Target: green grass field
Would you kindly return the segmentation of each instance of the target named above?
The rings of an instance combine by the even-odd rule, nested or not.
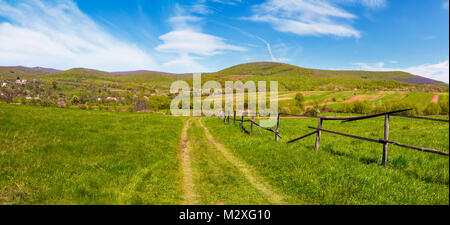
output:
[[[288,196],[288,203],[293,204],[449,204],[449,161],[448,157],[390,146],[389,151],[387,168],[381,167],[382,146],[331,134],[323,134],[320,150],[315,153],[314,148],[315,137],[310,137],[293,144],[286,144],[287,141],[311,132],[308,126],[317,126],[317,121],[312,119],[282,119],[280,127],[280,134],[283,138],[280,142],[276,143],[272,134],[263,130],[262,135],[255,129],[253,138],[242,132],[238,126],[225,126],[222,121],[215,118],[207,119],[207,124],[214,136],[221,141],[237,156],[245,161],[252,167],[265,179]],[[393,118],[391,128],[391,139],[402,143],[439,149],[448,152],[449,146],[449,125],[445,124],[399,118]],[[370,120],[348,123],[342,126],[337,122],[325,121],[324,128],[365,137],[381,138],[383,133],[383,119],[372,119]],[[245,128],[249,131],[249,123]]]
[[[0,204],[181,204],[181,195],[179,165],[179,137],[181,132],[182,122],[181,118],[142,114],[97,112],[49,108],[18,106],[0,104]]]
[[[286,144],[290,140],[312,131],[306,126],[317,126],[317,121],[310,119],[282,119],[280,128],[281,140],[275,143],[272,133],[255,129],[253,138],[241,131],[237,125],[225,125],[218,118],[183,118],[152,114],[88,111],[0,104],[0,204],[185,204],[186,188],[193,194],[194,204],[326,204],[434,204],[449,205],[449,157],[389,146],[388,167],[381,167],[382,145],[327,134],[323,134],[319,151],[313,151],[314,137],[310,137],[293,144]],[[391,124],[391,139],[402,143],[449,151],[449,124],[393,117]],[[323,128],[377,139],[383,136],[383,120],[379,118],[343,124],[326,121]],[[189,157],[188,174],[182,159],[187,153]],[[191,177],[192,187],[186,184],[186,177]],[[187,131],[185,141],[182,135],[183,129]],[[190,149],[186,153],[183,143]]]

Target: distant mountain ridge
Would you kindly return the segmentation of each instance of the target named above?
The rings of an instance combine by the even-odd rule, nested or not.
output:
[[[30,69],[44,70],[42,71],[56,72],[63,71],[61,70],[51,68],[39,67],[33,67]]]
[[[126,71],[116,72],[112,72],[113,74],[126,75],[130,75],[147,74],[152,74],[169,75],[173,75],[176,73],[171,73],[158,71],[144,70],[136,70],[134,71]]]
[[[401,71],[373,71],[351,70],[325,70],[305,68],[283,63],[263,62],[256,62],[252,63],[247,63],[234,66],[225,69],[214,73],[217,76],[249,75],[254,76],[289,76],[293,78],[300,76],[308,76],[318,78],[336,78],[359,79],[386,80],[390,80],[422,85],[427,84],[432,84],[442,86],[449,86],[446,83]]]
[[[293,79],[309,77],[314,78],[334,78],[338,79],[342,78],[349,79],[390,80],[404,82],[412,84],[424,85],[429,84],[448,87],[447,83],[400,71],[393,71],[379,72],[352,70],[346,71],[313,69],[305,68],[283,63],[265,62],[256,62],[252,63],[247,63],[234,66],[212,73],[203,73],[205,75],[223,78],[230,77],[235,78],[241,76],[250,76],[263,77],[273,76]],[[0,67],[0,79],[10,79],[19,76],[36,76],[52,74],[74,74],[110,76],[116,77],[119,76],[131,76],[135,77],[142,76],[169,77],[174,78],[184,77],[185,78],[191,75],[186,73],[182,74],[148,70],[121,71],[119,72],[108,72],[84,68],[75,68],[63,71],[51,68],[39,67],[34,67],[14,66],[12,67]]]

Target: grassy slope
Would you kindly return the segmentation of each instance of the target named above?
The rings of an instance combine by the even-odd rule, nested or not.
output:
[[[282,63],[258,62],[256,63],[248,63],[234,66],[220,71],[214,74],[223,76],[236,75],[270,76],[276,75],[295,76],[310,76],[326,78],[339,78],[362,79],[368,79],[379,80],[384,79],[388,80],[403,79],[410,79],[420,77],[405,72],[397,71],[380,72],[362,71],[344,71],[322,70],[304,68]],[[436,82],[437,84],[442,82]]]
[[[449,198],[449,164],[448,157],[436,155],[390,146],[388,168],[380,167],[382,145],[369,143],[324,133],[321,143],[321,149],[317,152],[313,151],[314,137],[310,137],[297,143],[288,145],[286,141],[311,132],[306,126],[317,126],[317,121],[308,119],[286,119],[281,121],[280,135],[284,137],[281,142],[275,144],[273,136],[264,131],[262,137],[256,129],[255,136],[251,137],[239,131],[237,126],[226,127],[221,121],[213,118],[207,120],[206,124],[217,139],[226,145],[237,156],[249,164],[274,186],[283,191],[285,195],[291,196],[289,202],[293,204],[448,204]],[[391,134],[392,139],[404,143],[433,148],[448,151],[449,147],[448,124],[437,124],[427,121],[415,121],[399,118],[394,118],[392,123]],[[382,119],[371,120],[349,123],[340,128],[338,123],[326,121],[323,128],[374,138],[382,137]]]
[[[182,122],[180,118],[159,116],[160,115],[99,112],[88,112],[50,108],[16,106],[0,104],[0,204],[174,204],[181,203],[180,179],[178,158],[179,144]]]
[[[342,71],[320,70],[304,68],[281,63],[257,62],[259,63],[249,63],[234,66],[212,74],[205,77],[223,80],[238,80],[246,81],[250,80],[257,81],[266,81],[275,80],[279,81],[280,88],[290,90],[312,90],[319,87],[323,88],[332,89],[336,87],[350,89],[356,88],[379,89],[384,87],[390,89],[395,88],[414,87],[416,88],[421,86],[399,81],[397,80],[423,80],[425,78],[400,71],[384,72],[356,71]],[[428,79],[425,79],[428,83],[448,88],[448,84],[441,82]]]
[[[0,67],[0,79],[15,79],[18,77],[30,78],[51,73],[50,71],[36,69],[24,67]]]

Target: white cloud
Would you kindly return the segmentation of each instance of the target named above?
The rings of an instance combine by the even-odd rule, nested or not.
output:
[[[192,4],[192,5],[185,7],[192,13],[204,15],[209,15],[214,13],[214,8],[209,6],[211,4],[208,4],[209,2],[222,4],[231,5],[235,6],[242,2],[242,0],[198,0]]]
[[[178,5],[176,5],[175,14],[177,14],[169,19],[174,30],[159,37],[162,43],[155,48],[157,51],[165,53],[172,53],[177,56],[164,64],[162,68],[175,72],[203,72],[208,69],[199,66],[201,65],[196,61],[206,57],[223,54],[227,51],[243,51],[247,50],[243,47],[227,44],[223,38],[204,33],[201,28],[202,27],[195,22],[200,22],[202,18],[189,15],[185,10]]]
[[[359,69],[373,71],[402,71],[421,76],[436,80],[442,81],[448,83],[449,83],[449,60],[448,60],[434,64],[424,64],[416,66],[413,66],[405,68],[388,68],[384,67],[384,63],[377,63],[373,64],[363,63],[357,63],[353,64],[359,67]]]
[[[76,4],[70,0],[62,0],[53,2],[34,0],[17,3],[12,5],[4,1],[0,0],[0,15],[8,20],[0,24],[0,65],[40,66],[64,69],[75,67],[87,67],[110,71],[136,69],[153,69],[157,66],[151,57],[135,45],[117,39],[98,26],[91,18],[79,10]]]
[[[343,37],[353,37],[358,38],[361,36],[360,32],[350,25],[350,21],[358,17],[326,1],[300,0],[267,0],[266,2],[254,8],[254,13],[251,17],[245,18],[252,21],[269,23],[276,31],[292,33],[298,35],[329,35]]]
[[[244,48],[227,44],[224,41],[224,39],[211,35],[203,33],[188,29],[181,30],[175,30],[163,35],[159,37],[164,43],[156,47],[156,50],[163,52],[170,53],[177,53],[182,55],[193,54],[203,56],[212,56],[216,55],[221,54],[226,50],[237,51],[244,51]]]
[[[447,9],[448,11],[449,7],[449,1],[445,1],[447,2],[444,2],[442,7],[444,8],[442,9]]]
[[[417,66],[406,68],[404,71],[408,72],[413,74],[422,76],[437,80],[442,81],[449,83],[449,60],[448,60],[435,64],[425,64]]]
[[[210,1],[218,3],[232,5],[236,5],[242,2],[242,0],[210,0]]]
[[[386,0],[333,0],[333,2],[345,4],[352,4],[361,5],[365,7],[367,7],[374,10],[382,8],[386,6],[387,4]]]

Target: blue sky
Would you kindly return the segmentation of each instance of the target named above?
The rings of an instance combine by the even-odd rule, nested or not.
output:
[[[89,0],[53,0],[39,1],[0,0],[0,66],[12,65],[39,66],[61,69],[84,67],[110,71],[118,71],[144,69],[172,72],[206,72],[215,71],[241,63],[260,61],[282,62],[309,68],[330,69],[357,69],[383,71],[388,70],[401,70],[448,82],[449,58],[449,0],[236,0]]]

